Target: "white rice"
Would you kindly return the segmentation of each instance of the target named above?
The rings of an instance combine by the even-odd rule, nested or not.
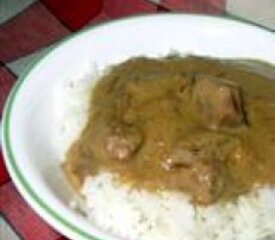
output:
[[[194,207],[185,195],[180,193],[165,191],[158,193],[152,193],[145,191],[141,191],[130,189],[125,185],[120,184],[112,174],[106,172],[93,177],[88,177],[85,182],[82,192],[86,199],[87,208],[86,212],[87,216],[90,221],[103,229],[129,240],[165,240],[169,239],[176,240],[271,240],[275,239],[275,189],[266,187],[241,197],[233,203],[233,202],[222,205],[216,204],[209,207]]]
[[[153,194],[146,191],[141,191],[130,189],[125,185],[118,183],[115,176],[108,172],[104,172],[92,177],[87,177],[83,186],[82,193],[85,198],[85,214],[91,223],[101,228],[128,240],[245,240],[275,240],[275,188],[265,187],[240,197],[234,202],[228,203],[224,205],[216,204],[206,208],[202,207],[194,207],[189,201],[188,197],[181,193],[165,191]],[[80,133],[86,123],[88,106],[89,94],[91,88],[99,76],[97,72],[95,75],[87,74],[82,79],[68,81],[58,93],[59,108],[64,110],[59,112],[58,121],[60,125],[58,136],[60,144],[59,149],[60,154],[60,159],[64,159],[64,153]]]
[[[57,131],[55,136],[56,140],[54,145],[58,154],[58,159],[64,162],[65,158],[65,154],[71,145],[79,136],[81,132],[86,124],[88,116],[90,93],[93,87],[97,81],[101,76],[96,66],[91,66],[89,72],[88,70],[80,77],[75,76],[70,79],[66,79],[65,81],[60,81],[56,88],[55,97],[54,101],[56,110],[55,112],[56,126]]]

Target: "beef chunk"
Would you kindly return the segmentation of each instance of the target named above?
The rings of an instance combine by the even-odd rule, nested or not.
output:
[[[224,186],[224,180],[222,172],[221,174],[222,169],[215,163],[211,163],[200,161],[198,161],[193,165],[191,169],[191,173],[192,185],[189,186],[192,190],[193,195],[192,193],[193,199],[194,201],[203,204],[209,204],[215,201],[216,199],[221,193]]]
[[[110,124],[106,123],[101,123],[100,127],[91,133],[93,140],[90,145],[91,150],[96,158],[104,160],[108,159],[121,160],[129,160],[138,150],[142,143],[142,135],[139,130],[135,127],[130,126],[120,123],[114,123]]]
[[[232,161],[232,157],[238,149],[242,149],[242,145],[238,138],[214,131],[206,130],[195,133],[191,136],[181,140],[174,146],[164,162],[163,165],[164,170],[166,170],[168,174],[171,173],[169,185],[173,188],[177,188],[187,190],[190,194],[195,202],[203,204],[209,204],[216,200],[216,199],[221,193],[224,187],[225,180],[227,177],[226,165]]]
[[[169,170],[180,167],[189,167],[193,165],[200,157],[199,155],[200,149],[194,148],[189,148],[185,146],[178,146],[174,148],[172,152],[163,164],[163,166],[165,170]]]
[[[205,160],[223,162],[225,162],[230,155],[237,149],[242,149],[241,141],[236,137],[215,131],[206,130],[195,133],[195,131],[192,135],[181,140],[174,146],[166,159],[163,166],[166,170],[174,169],[180,167],[189,167],[198,161]]]
[[[194,202],[205,205],[212,203],[220,196],[224,187],[224,180],[222,172],[222,168],[220,168],[218,164],[214,162],[201,161],[197,161],[188,168],[181,168],[170,170],[171,174],[168,185],[172,186],[173,188],[177,188],[181,190],[189,192],[191,197]]]
[[[113,130],[114,131],[107,136],[106,137],[106,150],[112,159],[125,160],[130,159],[140,146],[142,139],[141,135],[137,130],[136,128],[122,127],[117,127]]]
[[[219,78],[208,76],[201,76],[196,78],[196,82],[193,88],[193,98],[197,107],[208,127],[212,129],[216,129],[220,127],[237,127],[243,125],[247,123],[246,115],[244,107],[243,96],[241,88],[235,84],[229,81]]]

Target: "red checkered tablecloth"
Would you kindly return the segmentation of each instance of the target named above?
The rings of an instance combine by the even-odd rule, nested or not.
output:
[[[232,15],[240,17],[256,22],[272,29],[275,29],[275,0],[269,0],[155,0],[77,0],[0,0],[0,113],[1,115],[4,103],[13,85],[24,70],[32,63],[37,61],[46,53],[60,40],[66,36],[83,28],[99,22],[113,19],[125,16],[143,13],[155,13],[175,11],[224,15]],[[0,240],[15,240],[19,239],[28,240],[57,240],[66,239],[53,229],[39,217],[33,211],[22,198],[17,191],[8,174],[5,167],[2,156],[0,154]]]

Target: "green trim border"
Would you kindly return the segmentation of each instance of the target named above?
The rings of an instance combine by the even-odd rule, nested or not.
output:
[[[22,187],[27,195],[36,202],[41,210],[52,218],[71,231],[88,240],[102,240],[88,233],[77,226],[74,225],[65,219],[39,197],[38,193],[33,190],[28,182],[25,178],[22,173],[18,167],[17,163],[16,158],[13,152],[12,145],[10,137],[10,121],[12,114],[13,107],[17,94],[20,90],[21,86],[25,83],[29,73],[39,64],[40,64],[47,58],[56,50],[63,44],[70,41],[70,40],[79,36],[82,34],[106,24],[110,25],[115,22],[124,21],[130,19],[142,18],[146,17],[159,16],[171,16],[175,15],[190,16],[202,16],[212,18],[218,18],[231,21],[245,23],[268,31],[274,33],[275,31],[261,25],[255,23],[249,20],[245,20],[233,15],[212,15],[202,14],[170,13],[164,13],[160,14],[145,14],[132,16],[109,21],[98,24],[84,29],[72,35],[68,36],[57,44],[55,48],[48,50],[50,51],[41,58],[37,63],[33,63],[22,75],[17,82],[11,92],[6,103],[3,115],[3,125],[2,134],[3,146],[5,151],[7,155],[5,158],[6,164],[8,164],[14,172],[14,176],[18,181],[22,183]]]

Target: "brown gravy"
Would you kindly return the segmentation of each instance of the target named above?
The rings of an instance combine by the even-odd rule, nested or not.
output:
[[[189,194],[195,203],[205,205],[221,200],[232,199],[257,187],[275,182],[275,80],[275,71],[273,67],[265,63],[253,61],[245,61],[223,60],[190,56],[185,58],[171,57],[160,59],[134,58],[116,66],[96,84],[92,95],[88,122],[81,135],[68,151],[64,169],[70,181],[76,189],[80,188],[86,176],[95,175],[102,171],[110,171],[118,175],[119,180],[135,188],[142,188],[151,191],[167,190],[180,191]]]

